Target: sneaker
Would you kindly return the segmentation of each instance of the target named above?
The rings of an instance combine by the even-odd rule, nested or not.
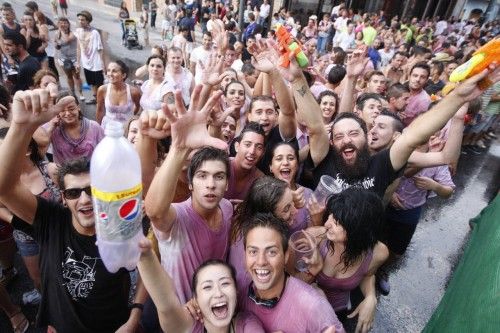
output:
[[[85,97],[82,93],[82,96],[81,94],[79,98],[80,100],[80,101],[84,102],[85,101]]]
[[[13,267],[4,270],[0,269],[0,285],[4,287],[6,287],[17,275],[17,270]]]
[[[482,154],[485,151],[483,150],[477,146],[473,145],[475,146],[470,146],[468,150],[469,152],[473,154],[478,155]]]
[[[482,149],[486,149],[487,148],[483,141],[482,140],[478,140],[476,144],[476,146]]]
[[[29,304],[32,305],[37,305],[40,303],[41,299],[41,295],[37,289],[34,289],[30,291],[23,294],[22,298],[24,306]]]
[[[497,137],[497,135],[493,132],[491,131],[486,134],[489,138],[494,139],[498,138]]]
[[[379,272],[376,276],[376,285],[378,289],[382,295],[387,296],[390,292],[390,284],[388,280],[388,276],[387,274],[383,272]]]
[[[85,103],[87,105],[92,105],[96,104],[96,99],[94,98],[90,100]]]

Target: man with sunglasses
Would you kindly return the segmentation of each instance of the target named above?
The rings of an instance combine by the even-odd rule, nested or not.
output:
[[[63,205],[49,202],[32,194],[23,184],[20,179],[20,165],[33,133],[40,125],[50,120],[66,107],[73,97],[64,97],[54,106],[52,100],[56,92],[50,93],[46,90],[38,89],[31,91],[20,91],[15,94],[12,106],[12,123],[0,149],[0,201],[15,215],[13,219],[19,224],[29,224],[33,226],[34,237],[40,246],[40,262],[42,299],[37,318],[37,327],[48,327],[49,332],[114,332],[129,319],[128,300],[130,281],[128,272],[124,269],[112,274],[107,271],[99,255],[96,244],[95,223],[90,188],[89,161],[84,159],[69,161],[59,168],[59,182],[63,195]],[[141,309],[134,309],[133,314],[139,318],[137,312]]]
[[[246,263],[246,268],[252,278],[250,285],[240,286],[238,303],[243,311],[251,312],[258,317],[267,332],[274,332],[278,331],[287,332],[345,332],[333,309],[325,297],[312,287],[300,280],[285,273],[285,263],[289,260],[288,241],[288,229],[286,223],[270,213],[260,213],[244,223],[243,229]]]

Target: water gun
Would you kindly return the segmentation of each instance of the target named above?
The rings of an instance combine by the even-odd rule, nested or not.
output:
[[[469,78],[481,72],[488,67],[491,63],[497,61],[500,65],[500,38],[498,38],[490,41],[474,52],[472,57],[470,60],[456,68],[451,74],[449,80],[453,83],[457,83]],[[479,87],[483,90],[489,87],[493,83],[486,78],[478,83]]]
[[[279,48],[281,53],[280,65],[285,68],[289,67],[290,62],[289,57],[290,52],[294,51],[293,52],[298,63],[301,68],[307,67],[308,63],[308,57],[303,53],[301,44],[295,40],[286,28],[282,24],[277,24],[276,34],[278,41]]]

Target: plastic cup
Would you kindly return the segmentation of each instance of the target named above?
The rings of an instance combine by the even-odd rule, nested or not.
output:
[[[329,197],[334,194],[340,193],[342,189],[332,177],[327,175],[322,175],[320,181],[316,189],[313,194],[320,205],[326,205],[326,202]]]
[[[313,246],[303,230],[300,230],[293,233],[290,237],[290,245],[294,253],[295,268],[300,272],[304,272],[308,271],[308,265],[304,259],[309,259],[312,257],[314,250]]]

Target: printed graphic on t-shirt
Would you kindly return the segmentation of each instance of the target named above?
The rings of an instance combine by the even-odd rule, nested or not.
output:
[[[67,289],[72,298],[76,300],[79,298],[86,298],[91,291],[94,285],[96,272],[95,267],[98,260],[102,260],[98,257],[93,258],[85,255],[82,261],[78,261],[74,255],[74,251],[68,246],[65,255],[65,259],[62,265],[62,273],[64,282],[63,284]]]
[[[374,187],[375,185],[375,178],[373,177],[365,177],[361,179],[351,183],[349,183],[345,180],[341,178],[340,174],[337,174],[335,180],[335,181],[342,189],[343,190],[347,189],[351,187],[363,188],[368,190]]]

